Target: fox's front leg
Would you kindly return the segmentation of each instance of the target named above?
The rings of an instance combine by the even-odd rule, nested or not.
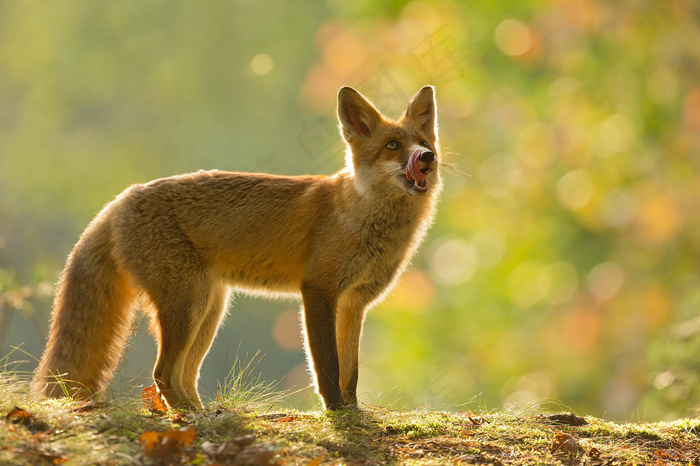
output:
[[[348,293],[339,300],[336,318],[336,331],[340,373],[340,387],[346,406],[357,406],[358,363],[360,339],[368,300],[359,293]]]
[[[344,407],[343,398],[339,384],[340,376],[336,338],[335,318],[336,298],[330,294],[312,286],[303,285],[302,290],[307,347],[314,373],[319,393],[323,400],[326,409],[340,409]]]

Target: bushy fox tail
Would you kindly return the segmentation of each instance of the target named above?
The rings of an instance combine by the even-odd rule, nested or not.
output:
[[[108,211],[104,211],[94,220],[84,233],[74,248],[61,275],[57,288],[47,346],[32,383],[32,392],[50,397],[73,396],[85,398],[104,390],[109,382],[122,354],[133,320],[134,310],[132,303],[134,296],[129,277],[119,266],[113,255],[113,242]]]

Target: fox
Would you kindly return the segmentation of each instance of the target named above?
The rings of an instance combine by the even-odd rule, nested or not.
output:
[[[91,221],[72,250],[57,283],[47,344],[31,384],[37,397],[59,398],[67,395],[82,399],[103,396],[123,353],[138,308],[149,317],[149,329],[158,344],[153,381],[170,409],[204,410],[197,387],[201,366],[227,313],[231,292],[301,299],[302,331],[312,382],[326,410],[357,409],[358,360],[361,335],[366,313],[389,293],[419,247],[433,221],[442,184],[438,168],[441,158],[438,138],[437,109],[434,86],[425,86],[414,95],[398,120],[386,116],[355,89],[342,86],[337,95],[337,115],[341,137],[345,145],[345,166],[335,174],[291,176],[211,170],[173,176],[131,186],[106,205]]]

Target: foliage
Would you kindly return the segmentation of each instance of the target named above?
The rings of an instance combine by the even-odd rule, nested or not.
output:
[[[331,173],[343,165],[334,112],[337,88],[351,84],[392,115],[423,83],[437,86],[441,139],[446,158],[469,176],[459,177],[445,170],[446,185],[437,221],[398,290],[369,317],[363,342],[360,398],[367,402],[389,399],[407,407],[463,403],[477,396],[481,407],[524,405],[534,399],[553,397],[581,411],[618,418],[668,419],[687,415],[698,397],[699,302],[700,202],[700,14],[693,0],[466,2],[449,1],[338,2],[317,0],[308,4],[213,2],[204,7],[183,1],[115,4],[3,2],[0,11],[0,268],[17,271],[17,286],[55,278],[73,243],[95,212],[129,184],[186,171],[211,168],[289,173]],[[240,299],[204,365],[203,386],[215,398],[215,379],[228,372],[229,347],[268,352],[262,367],[265,380],[282,380],[285,387],[308,385],[298,332],[295,306]],[[22,342],[31,354],[40,354],[49,310],[45,301],[31,319],[14,319],[1,353]],[[131,351],[154,356],[127,362],[127,378],[148,370],[155,357],[152,344],[137,335]],[[298,406],[317,402],[307,389]]]

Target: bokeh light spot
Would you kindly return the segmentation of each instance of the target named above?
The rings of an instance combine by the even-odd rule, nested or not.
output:
[[[310,385],[312,380],[308,370],[308,366],[305,364],[299,364],[292,368],[284,377],[282,381],[282,387],[290,389],[292,388],[299,389]]]
[[[532,37],[529,28],[523,23],[517,20],[511,19],[506,19],[499,24],[495,31],[495,40],[496,44],[501,51],[507,55],[512,56],[520,56],[529,50],[532,44]]]
[[[433,283],[425,273],[416,269],[412,269],[403,274],[394,292],[389,296],[386,308],[406,310],[416,313],[424,312],[430,308],[435,296],[435,291]]]
[[[501,389],[501,395],[503,399],[503,405],[512,407],[525,408],[532,403],[551,396],[553,389],[553,385],[550,379],[542,373],[530,373],[516,379],[509,380]]]
[[[476,249],[471,245],[460,239],[453,239],[445,242],[438,246],[431,258],[430,265],[432,274],[439,283],[448,286],[455,286],[463,283],[473,276],[478,263],[478,255]]]
[[[660,243],[668,240],[673,237],[680,227],[682,222],[682,216],[680,207],[677,200],[671,196],[660,193],[654,193],[648,195],[646,199],[640,204],[637,214],[636,224],[637,228],[637,232],[641,239],[648,242]]]
[[[625,151],[629,149],[635,137],[635,130],[631,121],[625,116],[621,114],[616,114],[609,117],[599,124],[595,133],[597,137],[593,141],[599,154],[604,156]]]
[[[637,207],[637,202],[633,195],[629,191],[622,188],[618,188],[611,191],[605,198],[600,207],[600,215],[602,222],[606,225],[619,228],[627,225],[635,218]]]
[[[611,261],[598,264],[594,267],[588,275],[587,279],[590,290],[596,297],[602,300],[610,299],[618,293],[624,281],[624,272],[618,264]]]
[[[563,176],[556,185],[556,191],[557,197],[562,205],[571,210],[578,210],[583,208],[591,201],[594,190],[593,184],[589,175],[582,169],[576,169]]]
[[[362,64],[365,59],[366,55],[363,42],[358,37],[346,30],[342,30],[329,40],[325,45],[323,52],[324,61],[337,76],[346,76],[356,71]]]
[[[269,55],[265,54],[258,54],[251,59],[250,65],[252,70],[255,75],[261,76],[266,74],[270,72],[273,68],[274,64],[273,59]]]
[[[528,308],[540,302],[544,296],[543,288],[541,285],[539,278],[544,268],[544,264],[537,261],[527,261],[517,266],[509,275],[506,282],[509,295],[511,301],[521,308]]]
[[[273,324],[272,332],[274,340],[278,346],[291,351],[297,351],[302,349],[303,345],[301,337],[301,330],[298,312],[294,310],[287,310],[278,315]]]
[[[551,304],[556,305],[561,305],[567,303],[575,294],[578,288],[578,275],[574,266],[568,262],[564,261],[560,261],[549,265],[542,270],[539,277],[540,286],[544,299]]]

